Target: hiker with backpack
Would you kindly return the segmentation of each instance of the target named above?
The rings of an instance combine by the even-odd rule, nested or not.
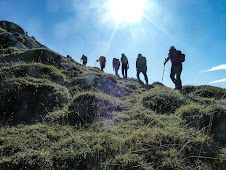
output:
[[[69,59],[71,59],[73,58],[69,55],[67,55],[68,60]]]
[[[128,60],[125,54],[123,53],[121,58],[122,68],[122,74],[124,79],[127,79],[127,70],[129,69],[129,65]]]
[[[81,61],[82,60],[83,61],[83,65],[86,65],[87,63],[87,56],[83,55],[80,60]]]
[[[171,46],[169,50],[168,56],[169,57],[165,59],[164,65],[164,67],[166,63],[170,60],[171,60],[172,64],[170,76],[171,79],[175,85],[175,89],[180,90],[182,90],[182,84],[180,76],[181,76],[182,68],[182,62],[186,61],[185,60],[185,55],[180,52],[182,51],[176,50],[177,49],[173,46]],[[176,74],[176,79],[175,77]]]
[[[100,56],[99,60],[96,60],[96,62],[100,62],[100,66],[102,72],[105,67],[106,63],[106,58],[104,56]]]
[[[119,59],[114,58],[112,63],[113,69],[114,71],[115,69],[115,75],[118,76],[120,76],[118,74],[119,66],[120,68],[120,63]]]
[[[142,57],[142,54],[138,54],[138,57],[136,61],[136,64],[137,78],[140,82],[141,81],[139,75],[141,73],[143,73],[147,86],[148,84],[147,69],[147,64],[146,59],[143,55]]]

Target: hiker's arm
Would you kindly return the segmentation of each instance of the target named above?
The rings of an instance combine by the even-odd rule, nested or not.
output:
[[[169,61],[169,57],[165,59],[164,65]]]

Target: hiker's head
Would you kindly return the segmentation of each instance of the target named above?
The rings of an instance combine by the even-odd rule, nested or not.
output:
[[[122,56],[125,56],[124,52],[123,54],[122,52]]]
[[[138,57],[142,57],[142,54],[138,54]]]
[[[67,54],[67,58],[70,58],[69,54],[68,56]]]
[[[169,50],[169,51],[173,51],[177,49],[173,46],[171,46]]]

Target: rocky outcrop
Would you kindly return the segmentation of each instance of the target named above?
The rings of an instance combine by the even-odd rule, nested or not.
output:
[[[111,80],[104,77],[102,77],[99,82],[98,84],[98,88],[103,92],[110,95],[117,97],[121,97],[127,95],[128,95],[128,93],[125,89],[121,87],[116,83],[115,83]]]
[[[11,50],[6,50],[4,49],[10,48],[14,48],[23,50],[35,48],[47,48],[47,47],[38,42],[34,37],[32,37],[28,36],[27,32],[22,29],[21,27],[16,24],[12,22],[4,21],[0,21],[0,54],[8,54],[14,52]]]

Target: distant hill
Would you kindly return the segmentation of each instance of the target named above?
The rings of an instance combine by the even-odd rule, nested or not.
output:
[[[0,21],[0,148],[0,169],[226,169],[226,89],[210,86],[184,86],[182,94],[157,82],[147,86],[133,78],[126,80],[116,76],[102,72],[98,68],[86,67],[51,50],[37,41],[34,37],[29,37],[26,31],[16,24],[6,21]]]

